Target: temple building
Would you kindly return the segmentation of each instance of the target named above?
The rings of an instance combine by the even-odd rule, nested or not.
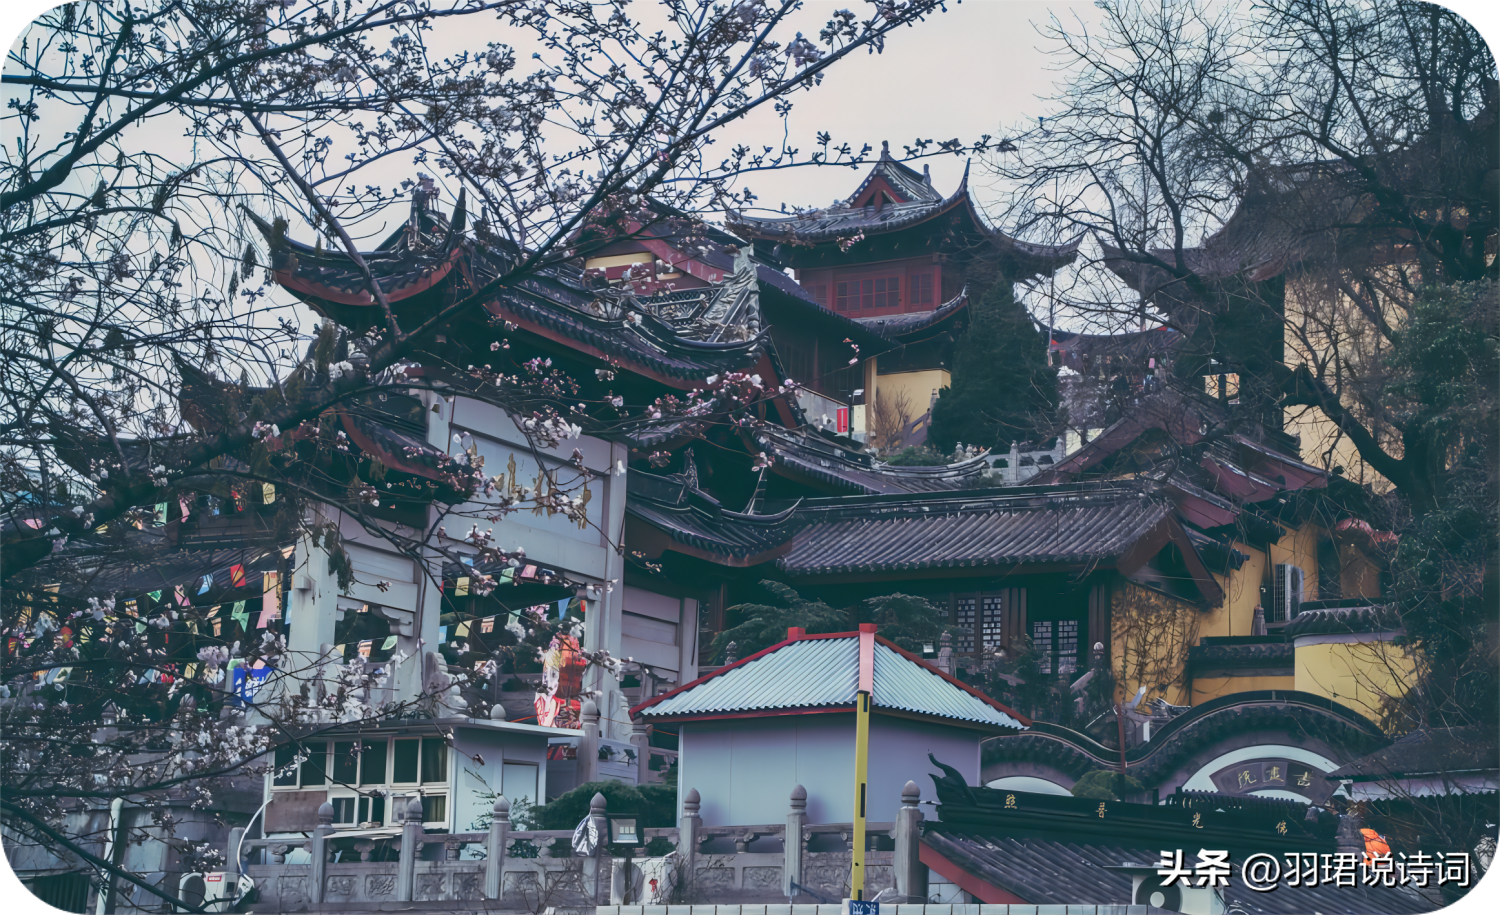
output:
[[[933,188],[931,177],[894,160],[884,143],[881,155],[851,196],[822,209],[806,209],[787,217],[761,217],[731,212],[727,227],[754,243],[757,255],[776,268],[793,268],[798,284],[829,312],[855,320],[899,345],[864,361],[862,431],[888,450],[924,442],[933,402],[950,381],[951,343],[967,321],[967,301],[994,283],[1028,283],[1050,274],[1076,259],[1078,240],[1058,246],[1024,242],[986,224],[969,192],[967,166],[958,187],[946,197]]]

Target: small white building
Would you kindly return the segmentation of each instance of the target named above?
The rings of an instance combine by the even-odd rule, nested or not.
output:
[[[874,624],[863,624],[859,632],[808,636],[799,627],[789,630],[787,640],[632,708],[633,718],[679,732],[679,794],[697,789],[704,826],[731,826],[769,823],[781,819],[784,801],[798,784],[807,790],[807,819],[814,823],[842,823],[854,819],[856,699],[862,671],[872,690],[866,818],[879,822],[894,820],[904,784],[934,770],[929,756],[953,768],[971,784],[979,783],[981,740],[1027,728],[1029,720],[875,634]]]

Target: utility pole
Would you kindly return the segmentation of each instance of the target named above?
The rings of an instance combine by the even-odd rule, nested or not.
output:
[[[876,624],[860,624],[858,636],[858,681],[855,702],[856,721],[855,770],[850,891],[852,900],[863,900],[865,883],[866,827],[870,709],[873,696],[873,665]]]

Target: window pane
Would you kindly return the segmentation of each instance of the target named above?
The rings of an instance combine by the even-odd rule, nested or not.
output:
[[[371,805],[371,812],[369,820],[378,824],[385,824],[385,815],[386,799],[382,795],[374,798],[370,799]]]
[[[1058,673],[1071,673],[1077,671],[1078,639],[1078,620],[1059,621],[1057,625],[1057,639]]]
[[[273,780],[273,786],[297,786],[297,769],[291,765],[296,749],[294,745],[284,745],[277,748],[274,755],[275,774]]]
[[[536,764],[522,764],[504,763],[502,769],[502,793],[514,804],[523,799],[534,804],[538,796],[537,789],[539,770]]]
[[[335,742],[332,763],[332,776],[335,783],[350,785],[357,784],[358,758],[355,752],[355,742],[348,742]]]
[[[388,745],[385,740],[378,741],[364,741],[360,760],[361,774],[360,785],[375,785],[384,784],[387,779],[387,751]]]
[[[362,824],[369,821],[369,807],[370,799],[365,797],[358,798],[358,823]]]
[[[1032,630],[1033,648],[1035,652],[1040,673],[1047,674],[1052,674],[1053,642],[1052,622],[1046,621],[1032,623]]]
[[[422,739],[421,754],[421,781],[425,783],[447,781],[447,747],[444,739],[438,738]]]
[[[394,761],[392,783],[414,783],[418,781],[418,758],[420,742],[418,739],[405,739],[394,741]]]
[[[423,796],[422,801],[423,821],[428,823],[446,821],[446,796],[437,795],[435,796]]]
[[[303,746],[307,757],[301,768],[301,783],[303,787],[324,785],[327,762],[327,742],[308,742]]]
[[[975,639],[974,633],[976,600],[973,596],[955,598],[955,624],[966,631],[958,636],[957,651],[961,653],[970,653],[974,651]]]
[[[333,809],[333,824],[356,824],[356,797],[338,797],[330,799]],[[360,803],[364,803],[365,799],[359,799]]]

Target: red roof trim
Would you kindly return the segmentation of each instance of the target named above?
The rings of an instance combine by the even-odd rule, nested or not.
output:
[[[924,842],[919,842],[919,858],[922,863],[966,892],[979,899],[986,904],[1017,904],[1026,905],[1027,901],[1006,890],[997,887],[969,873]]]
[[[347,305],[372,306],[376,304],[374,298],[366,288],[353,293],[337,289],[318,282],[300,277],[291,271],[283,269],[274,272],[275,279],[284,287],[295,293]],[[392,303],[400,301],[427,290],[443,280],[452,269],[461,250],[456,248],[450,255],[448,260],[409,284],[386,292],[386,300]]]
[[[353,418],[343,409],[335,410],[342,425],[353,443],[366,453],[380,458],[383,464],[392,469],[416,476],[434,480],[441,480],[441,474],[435,469],[409,462],[402,456],[394,454],[378,445],[353,423]]]
[[[649,707],[725,673],[730,670],[737,668],[795,642],[821,639],[858,638],[859,631],[805,635],[797,639],[787,639],[658,696],[631,708],[628,713],[633,717]],[[875,636],[877,642],[891,649],[907,660],[916,663],[954,686],[1029,727],[1033,721],[933,666],[925,660],[901,648],[883,637]],[[795,712],[796,707],[791,710],[775,709],[752,713],[756,715],[776,715]],[[700,716],[699,719],[741,717],[740,714],[721,713],[708,716]],[[834,711],[835,707],[816,707],[823,710]],[[687,716],[682,721],[692,721]]]
[[[920,657],[901,648],[883,637],[877,635],[875,640],[896,652],[904,658],[923,666],[946,681],[996,709],[1012,717],[1029,727],[1034,721],[950,675],[940,670]]]

